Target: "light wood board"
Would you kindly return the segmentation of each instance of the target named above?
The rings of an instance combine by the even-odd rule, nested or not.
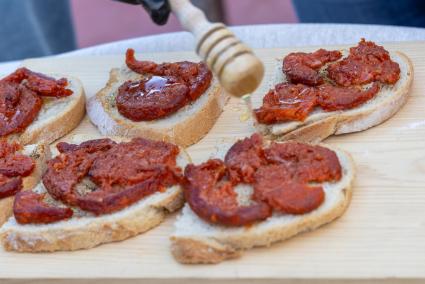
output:
[[[173,229],[174,215],[158,227],[142,235],[123,242],[105,245],[86,251],[31,254],[7,253],[0,249],[0,279],[35,279],[114,279],[119,284],[125,279],[148,279],[162,283],[168,281],[185,284],[188,280],[205,279],[216,280],[273,279],[280,283],[282,279],[288,282],[307,283],[313,279],[324,283],[332,279],[367,280],[375,279],[397,283],[401,279],[417,282],[425,282],[425,42],[387,44],[387,49],[404,51],[413,61],[415,70],[414,85],[407,103],[393,118],[379,126],[365,132],[329,138],[326,142],[340,147],[352,153],[358,168],[351,205],[345,215],[336,221],[316,231],[307,233],[268,248],[255,249],[245,253],[241,258],[216,265],[203,265],[191,266],[178,264],[170,254],[168,237]],[[58,58],[28,60],[25,65],[39,72],[68,74],[79,77],[83,81],[88,97],[96,93],[107,81],[109,69],[123,65],[123,55],[102,57]],[[229,142],[249,135],[253,132],[252,121],[244,119],[245,109],[242,100],[232,99],[210,133],[199,143],[188,149],[195,162],[201,162],[215,152],[222,142]],[[267,81],[272,74],[275,59],[284,55],[290,49],[265,49],[256,51],[266,65],[266,77],[261,88],[254,95],[254,99],[260,99],[268,87]],[[197,60],[195,53],[145,54],[137,57],[159,61]],[[73,133],[95,133],[96,129],[86,118]]]

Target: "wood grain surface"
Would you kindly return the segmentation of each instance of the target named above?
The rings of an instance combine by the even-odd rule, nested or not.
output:
[[[202,279],[215,283],[218,279],[226,283],[240,283],[250,279],[260,282],[265,279],[273,280],[277,283],[310,283],[315,280],[319,283],[338,283],[342,279],[351,280],[345,283],[355,283],[359,281],[370,283],[375,279],[379,282],[398,283],[403,280],[410,283],[423,283],[425,277],[425,41],[385,45],[390,50],[398,50],[407,54],[414,62],[415,76],[413,87],[407,103],[393,118],[379,126],[360,133],[331,137],[325,142],[340,147],[352,153],[358,168],[351,205],[346,213],[340,219],[313,232],[306,233],[268,248],[254,249],[245,253],[241,258],[216,265],[182,265],[173,260],[169,250],[170,243],[168,237],[173,229],[174,216],[169,217],[163,224],[144,234],[123,242],[104,245],[90,250],[41,254],[8,253],[0,249],[0,283],[27,283],[37,279],[50,279],[56,284],[60,278],[65,283],[78,282],[113,283],[136,282],[140,279],[158,283],[195,283]],[[79,77],[84,84],[88,96],[94,95],[107,81],[109,69],[123,65],[124,55],[101,57],[53,58],[27,60],[24,65],[41,72],[67,74]],[[197,144],[187,149],[196,163],[206,159],[217,150],[222,142],[230,142],[249,135],[254,131],[251,120],[246,118],[246,109],[242,101],[232,98],[211,132]],[[259,100],[268,88],[267,80],[272,74],[275,60],[291,50],[287,49],[264,49],[255,51],[266,65],[266,78],[259,90],[252,96]],[[197,60],[195,53],[139,54],[138,59],[152,59],[158,61]],[[86,117],[73,133],[98,133]],[[304,50],[315,50],[314,46]]]

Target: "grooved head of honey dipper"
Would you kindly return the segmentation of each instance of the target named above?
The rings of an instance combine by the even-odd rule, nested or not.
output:
[[[243,53],[233,58],[226,63],[223,68],[219,74],[219,80],[224,89],[232,95],[237,96],[242,96],[251,93],[257,89],[261,82],[263,78],[264,74],[264,68],[263,64],[254,54],[250,53]]]

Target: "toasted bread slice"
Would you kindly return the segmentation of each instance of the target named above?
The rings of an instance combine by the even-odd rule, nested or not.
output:
[[[33,144],[25,146],[22,150],[21,153],[30,157],[34,160],[35,164],[34,169],[30,175],[23,178],[22,181],[22,190],[30,190],[35,187],[40,180],[43,173],[46,167],[46,162],[50,157],[50,148],[45,144]],[[12,214],[14,196],[9,197],[0,199],[0,227]]]
[[[106,86],[87,102],[87,110],[89,118],[98,128],[103,135],[130,137],[128,138],[141,137],[171,142],[184,147],[189,146],[199,141],[212,128],[222,111],[227,99],[227,95],[222,91],[214,78],[208,90],[195,101],[187,105],[173,114],[164,118],[152,121],[147,121],[135,122],[121,115],[118,111],[115,104],[115,98],[117,94],[118,87],[126,81],[140,79],[142,75],[133,72],[125,66],[120,69],[115,68],[111,70],[109,80]]]
[[[77,126],[85,115],[85,95],[83,86],[79,79],[73,77],[57,75],[51,76],[58,79],[64,77],[68,79],[70,85],[66,88],[72,89],[73,93],[71,96],[60,98],[55,98],[43,97],[43,105],[36,119],[26,128],[24,132],[17,134],[12,134],[7,137],[9,141],[17,140],[23,145],[39,143],[49,144],[67,134]]]
[[[77,209],[71,219],[49,224],[38,225],[34,224],[22,225],[17,223],[14,217],[11,217],[3,226],[0,230],[0,237],[5,249],[10,251],[29,252],[38,252],[67,251],[92,248],[101,244],[123,240],[132,237],[148,230],[160,224],[169,213],[181,208],[184,202],[183,197],[182,190],[178,184],[169,188],[163,192],[158,192],[144,198],[122,210],[109,214],[99,216],[95,216],[89,213]],[[183,149],[177,160],[178,164],[183,167],[189,162],[190,158]],[[79,143],[94,138],[88,138],[81,135],[77,135],[72,139],[71,143]],[[47,191],[41,181],[33,190],[40,193]],[[117,142],[124,141],[117,137],[111,138]]]
[[[182,263],[217,263],[227,259],[238,257],[245,250],[260,246],[268,246],[275,242],[284,240],[306,231],[310,231],[332,221],[344,213],[350,202],[352,194],[352,183],[354,179],[355,171],[354,163],[350,155],[344,151],[327,146],[320,145],[331,149],[336,152],[343,170],[341,180],[335,183],[322,183],[325,193],[325,200],[320,207],[309,213],[301,215],[295,215],[275,213],[266,220],[247,227],[227,227],[208,223],[201,219],[193,212],[188,204],[185,205],[175,224],[175,230],[171,237],[172,247],[172,253],[177,260]],[[247,199],[252,193],[252,186],[240,185],[235,188],[238,193],[238,199]]]
[[[394,52],[390,53],[392,60],[399,64],[401,72],[399,81],[394,85],[383,85],[380,91],[374,98],[363,104],[355,108],[341,111],[326,112],[320,109],[315,110],[303,121],[295,121],[285,122],[268,125],[259,123],[256,120],[254,123],[258,131],[270,139],[285,140],[290,140],[292,139],[307,142],[319,142],[331,135],[337,135],[365,130],[381,123],[393,116],[407,101],[409,91],[413,81],[413,64],[407,56],[400,52]],[[273,88],[276,84],[287,81],[286,77],[281,70],[283,60],[279,60],[276,67],[275,76],[269,87]],[[261,100],[252,101],[252,107],[257,108],[261,106]],[[348,54],[347,50],[342,52]]]

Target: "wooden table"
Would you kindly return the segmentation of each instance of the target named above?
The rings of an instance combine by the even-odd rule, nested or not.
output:
[[[201,265],[191,266],[178,264],[170,254],[168,237],[173,229],[174,215],[158,227],[144,234],[129,240],[84,251],[43,254],[30,254],[8,253],[0,250],[0,279],[0,283],[25,283],[35,279],[53,279],[49,283],[58,283],[57,278],[63,283],[77,282],[116,283],[137,282],[142,279],[158,283],[196,283],[201,279],[213,283],[219,281],[233,283],[245,283],[248,278],[260,282],[265,279],[278,283],[312,283],[339,283],[341,279],[351,280],[343,283],[370,282],[375,279],[387,283],[413,282],[422,284],[425,280],[425,42],[387,44],[387,49],[404,51],[413,60],[415,67],[415,81],[407,104],[393,118],[379,126],[364,132],[330,138],[326,142],[340,147],[352,153],[358,168],[351,205],[345,215],[336,221],[318,230],[266,248],[255,249],[245,253],[241,258],[216,265]],[[68,74],[80,77],[85,86],[87,95],[91,96],[104,85],[108,76],[108,70],[123,64],[123,55],[116,56],[43,59],[29,60],[24,65],[39,71]],[[188,148],[196,163],[206,159],[223,143],[249,135],[253,131],[252,122],[245,119],[245,107],[241,101],[232,98],[212,131],[200,143]],[[267,70],[266,76],[270,78],[276,58],[283,56],[290,49],[261,49],[256,52],[265,62]],[[194,53],[144,54],[142,58],[166,61],[187,59],[196,60]],[[86,118],[73,133],[92,133],[96,131]],[[262,87],[254,95],[254,99],[261,99],[268,85],[266,79]],[[47,283],[41,280],[30,282]]]

